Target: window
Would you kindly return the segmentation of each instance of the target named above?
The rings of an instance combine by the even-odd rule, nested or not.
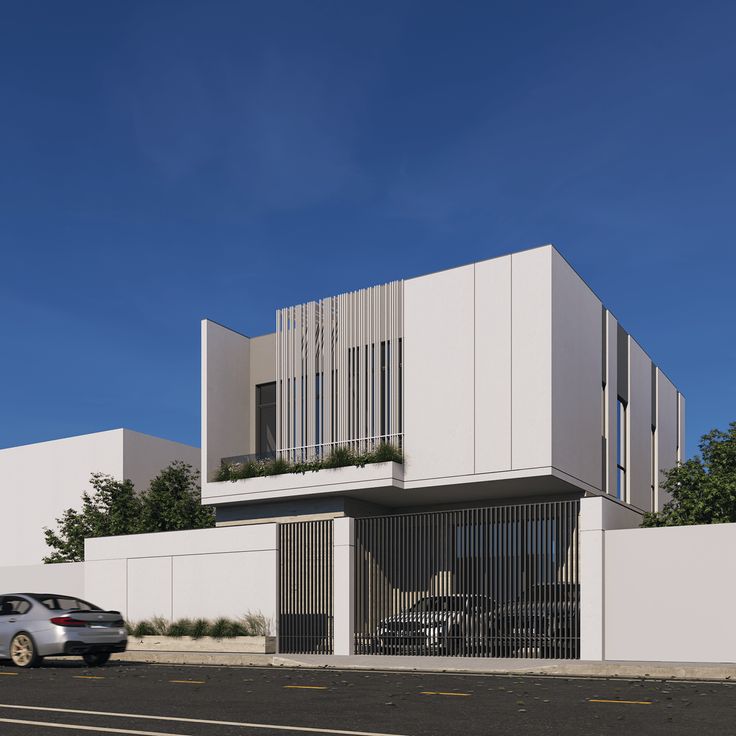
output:
[[[274,454],[276,450],[276,382],[256,385],[256,454],[269,456]]]
[[[627,403],[620,397],[618,397],[617,410],[617,498],[623,501],[627,501],[626,473],[627,463]]]
[[[102,609],[88,602],[72,597],[48,595],[36,596],[32,596],[48,609],[55,611],[98,611]]]
[[[24,615],[30,610],[31,604],[26,599],[13,596],[7,596],[2,599],[2,603],[0,603],[0,615],[3,616]]]

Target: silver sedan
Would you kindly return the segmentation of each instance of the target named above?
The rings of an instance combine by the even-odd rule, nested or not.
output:
[[[0,594],[0,659],[9,658],[18,667],[37,667],[45,656],[81,656],[90,667],[104,665],[112,653],[125,651],[127,644],[127,635],[121,614],[116,611],[105,611],[94,605],[73,596],[42,593],[24,593],[20,594]]]

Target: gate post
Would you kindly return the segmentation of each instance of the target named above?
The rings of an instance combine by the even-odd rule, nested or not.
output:
[[[355,522],[353,518],[347,517],[333,518],[333,544],[334,548],[333,577],[334,653],[336,655],[352,655],[354,650],[355,576]]]

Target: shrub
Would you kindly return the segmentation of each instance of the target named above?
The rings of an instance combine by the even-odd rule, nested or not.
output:
[[[211,624],[209,628],[209,635],[214,638],[218,639],[227,638],[231,638],[237,635],[237,630],[234,622],[221,616]]]
[[[289,473],[298,473],[315,472],[322,469],[338,468],[352,466],[361,467],[373,463],[391,462],[403,463],[403,454],[401,449],[388,442],[382,442],[374,450],[363,453],[357,453],[348,447],[336,447],[328,455],[294,463],[290,462],[283,458],[261,461],[251,461],[229,465],[223,464],[216,474],[216,481],[233,481],[241,479],[278,475]]]
[[[193,623],[190,619],[184,618],[186,619],[181,619],[170,624],[167,631],[167,636],[180,638],[178,637],[190,636],[193,628]]]
[[[241,619],[241,623],[245,636],[268,636],[270,632],[270,622],[262,613],[248,611]]]
[[[132,626],[132,633],[134,637],[152,636],[156,634],[153,626],[150,621],[142,621]]]
[[[190,636],[194,639],[199,639],[209,635],[210,624],[206,619],[198,618],[192,622]]]
[[[161,616],[154,616],[150,621],[151,628],[153,629],[153,635],[164,636],[168,635],[169,625],[168,620]]]

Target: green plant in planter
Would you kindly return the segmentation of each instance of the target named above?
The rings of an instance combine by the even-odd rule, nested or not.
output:
[[[186,636],[190,636],[193,627],[193,623],[190,619],[184,618],[170,624],[167,631],[167,636],[178,638]]]
[[[394,462],[401,463],[403,462],[403,455],[401,449],[390,443],[382,442],[372,452],[368,453],[366,463]]]
[[[211,624],[209,630],[209,636],[217,639],[232,638],[238,635],[237,625],[234,622],[223,617],[220,617]]]
[[[142,621],[132,626],[132,636],[139,638],[145,636],[152,636],[157,634],[151,622],[147,621]]]
[[[329,455],[322,461],[322,468],[338,468],[356,465],[356,455],[349,447],[338,447],[333,449]]]
[[[193,621],[191,626],[190,635],[193,639],[200,639],[209,635],[210,624],[206,619],[198,618]]]

